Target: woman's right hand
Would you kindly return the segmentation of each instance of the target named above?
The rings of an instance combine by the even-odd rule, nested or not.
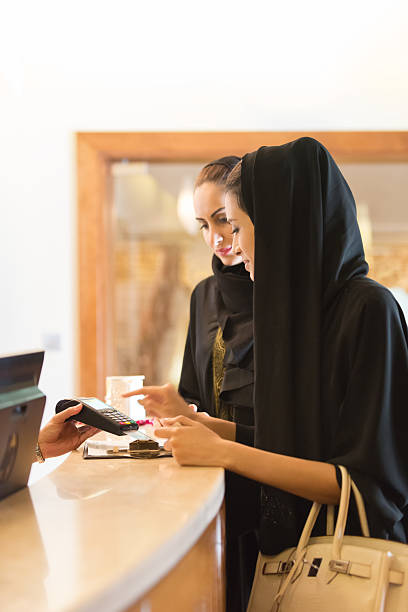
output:
[[[147,416],[151,416],[159,418],[169,418],[181,415],[189,417],[194,419],[196,412],[192,404],[187,404],[171,384],[166,384],[161,386],[148,386],[123,394],[123,397],[129,397],[137,395],[144,395],[144,399],[137,401],[145,408]]]
[[[38,444],[44,458],[55,457],[74,450],[88,438],[94,435],[101,430],[87,425],[77,425],[72,421],[65,421],[70,417],[74,416],[81,411],[82,405],[79,403],[54,415],[46,425],[40,430],[38,438]]]

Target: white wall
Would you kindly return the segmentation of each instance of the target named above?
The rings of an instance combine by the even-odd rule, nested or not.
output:
[[[49,398],[48,411],[57,398],[72,393],[75,355],[75,156],[73,134],[77,131],[202,130],[393,130],[408,129],[408,87],[407,60],[408,2],[286,2],[221,2],[93,1],[14,1],[3,10],[0,20],[0,271],[1,287],[0,314],[0,353],[42,346],[45,333],[61,335],[61,349],[47,354],[41,385]]]

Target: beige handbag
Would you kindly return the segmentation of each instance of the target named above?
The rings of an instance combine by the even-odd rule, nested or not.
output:
[[[328,506],[327,535],[320,537],[310,537],[321,507],[317,502],[313,504],[299,541],[297,548],[287,549],[274,556],[259,555],[247,612],[408,612],[408,545],[393,541],[370,538],[364,503],[360,493],[344,467],[340,466],[342,474],[342,488],[338,516],[333,536],[334,516],[334,507]],[[363,536],[345,536],[344,532],[347,518],[351,487],[356,500]]]

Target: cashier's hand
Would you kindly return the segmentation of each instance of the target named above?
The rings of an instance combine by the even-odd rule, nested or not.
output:
[[[144,399],[137,401],[145,408],[147,416],[159,417],[159,419],[183,415],[194,419],[195,413],[193,406],[186,403],[171,384],[166,384],[162,386],[148,386],[123,394],[123,397],[130,397],[136,395],[144,395]]]
[[[77,426],[74,421],[65,422],[66,419],[80,412],[82,408],[82,404],[77,404],[53,416],[49,422],[40,430],[38,438],[38,444],[42,453],[44,458],[48,458],[62,455],[79,447],[82,442],[100,431],[95,428],[87,425]]]
[[[226,449],[225,442],[220,436],[204,425],[190,419],[185,416],[179,416],[175,418],[169,418],[162,420],[163,426],[155,430],[155,436],[168,439],[164,446],[171,451],[178,464],[182,465],[207,466],[215,466],[224,467],[225,463],[225,453]]]

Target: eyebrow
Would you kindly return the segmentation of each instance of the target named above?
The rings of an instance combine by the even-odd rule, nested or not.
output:
[[[226,209],[225,208],[224,206],[223,206],[213,212],[210,216],[210,218],[212,218],[221,211]],[[197,217],[196,216],[196,220],[199,221],[204,221],[205,219]]]

